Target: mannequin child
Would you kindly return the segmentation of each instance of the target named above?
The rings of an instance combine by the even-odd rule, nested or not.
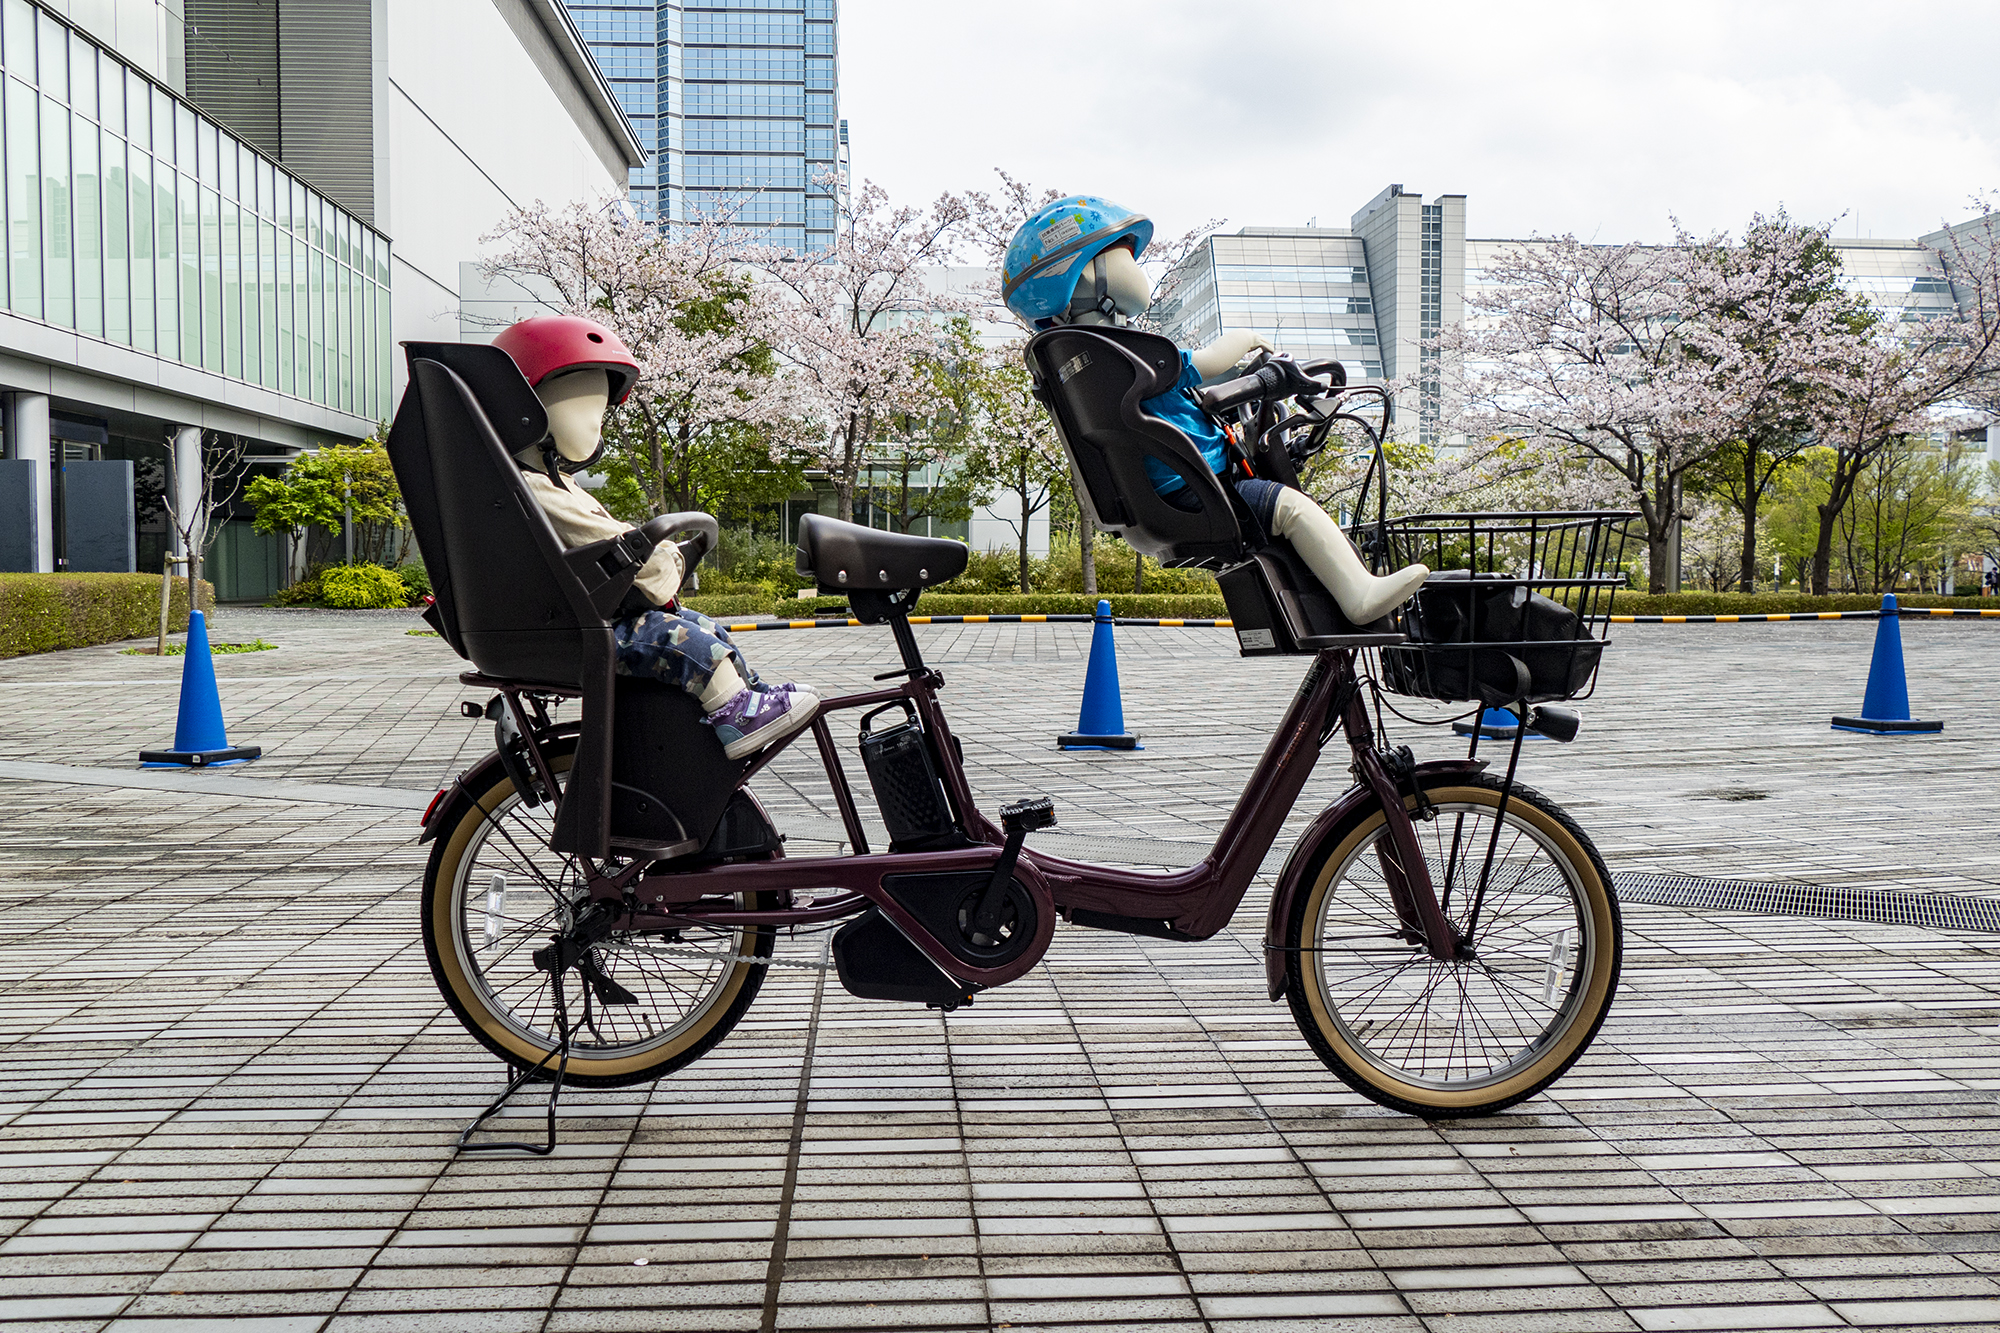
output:
[[[1032,327],[1124,324],[1151,306],[1152,284],[1136,260],[1151,235],[1151,222],[1104,200],[1074,196],[1047,207],[1018,232],[1008,254],[1009,307]],[[1354,545],[1331,516],[1302,491],[1269,480],[1245,478],[1234,486],[1266,532],[1286,540],[1329,592],[1349,621],[1360,627],[1381,618],[1414,594],[1430,573],[1419,563],[1385,576],[1372,576]],[[1191,396],[1194,387],[1223,380],[1252,350],[1276,350],[1260,333],[1227,331],[1197,351],[1182,350],[1182,374],[1173,391],[1144,401],[1143,409],[1180,429],[1218,476],[1230,467],[1225,436]],[[1145,463],[1156,490],[1170,503],[1192,512],[1200,509],[1184,478],[1150,456]],[[1083,260],[1072,289],[1052,285],[1070,270],[1061,264],[1066,253]]]
[[[720,625],[675,603],[685,572],[679,547],[669,542],[658,545],[634,578],[633,590],[613,627],[618,674],[647,677],[679,687],[696,698],[731,760],[754,753],[809,724],[820,702],[809,686],[763,683]],[[591,321],[565,316],[542,316],[519,322],[494,339],[520,366],[547,412],[549,438],[516,454],[527,487],[565,546],[573,547],[624,534],[630,529],[567,477],[601,455],[604,413],[635,381],[638,367],[613,333]]]

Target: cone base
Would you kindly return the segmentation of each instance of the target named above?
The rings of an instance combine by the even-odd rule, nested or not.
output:
[[[1831,724],[1833,729],[1837,729],[1870,734],[1925,734],[1941,732],[1944,728],[1943,721],[1925,721],[1910,719],[1871,719],[1834,716]]]
[[[1058,749],[1071,749],[1142,750],[1137,737],[1131,734],[1109,735],[1097,735],[1073,733],[1059,736],[1057,740]]]
[[[209,767],[249,761],[261,757],[261,746],[237,746],[211,750],[189,751],[164,750],[140,752],[141,765],[147,767]]]

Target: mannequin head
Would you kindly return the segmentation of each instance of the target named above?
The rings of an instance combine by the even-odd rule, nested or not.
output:
[[[546,411],[551,435],[559,454],[569,463],[584,463],[597,454],[601,446],[603,418],[610,401],[610,382],[608,373],[603,368],[587,367],[550,376],[533,387]]]
[[[1151,285],[1129,245],[1121,243],[1107,248],[1081,270],[1069,309],[1072,322],[1085,325],[1115,324],[1142,314],[1151,304]],[[1105,279],[1105,296],[1115,305],[1115,313],[1100,310],[1096,282],[1100,275]]]

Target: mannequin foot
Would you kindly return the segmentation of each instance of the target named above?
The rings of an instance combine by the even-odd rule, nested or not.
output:
[[[785,686],[761,692],[746,687],[704,718],[724,744],[725,757],[734,760],[751,755],[792,734],[809,724],[821,702],[816,695],[805,689]]]
[[[1339,599],[1342,611],[1355,626],[1366,625],[1384,616],[1410,598],[1425,581],[1430,571],[1426,565],[1418,563],[1385,576],[1365,576],[1358,586],[1348,589],[1345,597]]]

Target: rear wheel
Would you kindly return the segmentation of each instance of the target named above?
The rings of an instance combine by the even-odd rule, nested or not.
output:
[[[533,966],[531,956],[589,900],[577,858],[549,850],[553,805],[528,806],[502,771],[436,840],[424,882],[423,935],[434,978],[454,1013],[482,1045],[516,1068],[533,1068],[554,1051],[558,1034],[550,977]],[[653,1079],[688,1064],[721,1040],[753,1002],[768,969],[753,960],[771,956],[775,934],[768,926],[748,928],[616,931],[592,948],[589,961],[630,998],[629,1004],[590,1000],[588,1021],[573,1035],[564,1081],[590,1086],[620,1086]],[[586,980],[573,969],[563,976],[571,1023],[584,1016]],[[546,751],[559,783],[566,780],[576,741],[564,737]],[[749,907],[753,896],[739,895],[739,905]]]
[[[1286,929],[1289,1000],[1299,1026],[1322,1060],[1348,1085],[1384,1106],[1431,1118],[1483,1115],[1520,1102],[1553,1082],[1581,1056],[1603,1021],[1615,991],[1621,955],[1621,919],[1606,870],[1593,845],[1560,808],[1530,788],[1514,785],[1502,816],[1498,778],[1442,774],[1425,785],[1436,815],[1416,823],[1417,840],[1454,929],[1466,938],[1457,958],[1442,963],[1409,937],[1391,901],[1383,867],[1397,863],[1383,810],[1372,807],[1324,842],[1308,872],[1310,889],[1296,897]],[[1478,889],[1489,844],[1494,847],[1483,894]]]

